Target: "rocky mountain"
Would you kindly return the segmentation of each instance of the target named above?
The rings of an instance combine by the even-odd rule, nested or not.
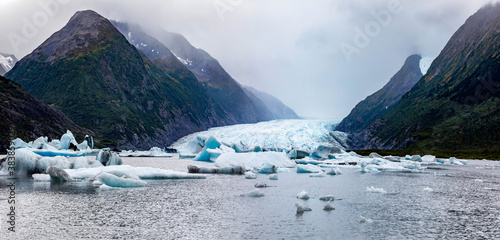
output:
[[[0,114],[2,117],[2,124],[0,124],[0,151],[3,152],[9,147],[10,141],[18,137],[25,140],[32,140],[42,136],[47,136],[50,138],[59,138],[68,129],[73,132],[78,139],[83,139],[85,134],[94,135],[91,131],[78,127],[60,111],[53,108],[41,102],[21,88],[21,86],[8,79],[0,76]]]
[[[439,151],[500,151],[500,13],[500,4],[485,6],[467,20],[452,37],[440,54],[432,64],[427,74],[396,104],[380,119],[376,125],[371,126],[371,138],[368,147],[375,146],[381,148],[409,148]]]
[[[273,115],[274,119],[299,119],[299,116],[290,108],[280,101],[280,100],[273,96],[265,92],[260,91],[248,86],[244,86],[245,91],[249,96],[253,95],[263,102],[268,109],[270,110]]]
[[[0,53],[0,76],[4,76],[6,73],[12,69],[18,60],[15,56],[10,54]]]
[[[55,33],[31,53],[19,61],[7,75],[29,92],[44,102],[62,111],[77,124],[92,130],[103,136],[102,144],[132,149],[156,146],[167,146],[182,136],[211,127],[232,123],[221,106],[213,102],[205,87],[189,72],[173,61],[171,67],[159,68],[140,51],[132,45],[127,40],[113,25],[109,20],[92,11],[78,11],[61,30]]]
[[[242,86],[226,72],[217,60],[204,50],[196,48],[183,36],[179,34],[165,31],[156,35],[156,38],[171,50],[174,55],[194,73],[198,80],[204,84],[213,98],[222,105],[226,112],[232,114],[238,123],[246,123],[262,121],[273,120],[274,116],[268,108],[259,99],[254,96],[246,94]]]
[[[390,80],[384,87],[356,105],[349,115],[337,126],[337,130],[350,133],[349,145],[354,148],[365,145],[366,143],[365,129],[386,113],[390,107],[400,100],[402,96],[410,90],[418,81],[423,76],[420,67],[421,56],[417,55],[409,56],[402,67]]]

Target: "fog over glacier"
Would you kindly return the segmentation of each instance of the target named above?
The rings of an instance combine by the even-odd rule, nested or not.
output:
[[[92,0],[80,1],[54,0],[1,0],[0,5],[0,14],[5,21],[0,21],[0,52],[15,54],[20,60],[66,23],[77,10],[92,9],[108,18],[123,21],[135,22],[152,31],[164,29],[182,34],[195,46],[203,49],[219,60],[223,67],[239,82],[267,92],[277,97],[303,117],[342,119],[363,98],[381,88],[400,67],[409,55],[416,53],[426,57],[436,57],[450,37],[465,20],[490,0],[470,1],[466,0],[408,1],[404,0],[346,1],[339,0],[291,1],[241,0],[237,1],[221,0],[191,0],[145,1],[121,0],[102,1]],[[346,54],[345,46],[353,47],[350,54]],[[369,37],[358,41],[360,33]],[[33,25],[35,29],[27,29],[25,25]],[[13,34],[23,38],[13,40]]]

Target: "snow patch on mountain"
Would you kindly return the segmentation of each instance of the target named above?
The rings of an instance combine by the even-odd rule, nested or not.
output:
[[[435,58],[436,57],[422,57],[421,61],[420,62],[420,68],[423,75],[425,75],[430,67],[432,63]]]

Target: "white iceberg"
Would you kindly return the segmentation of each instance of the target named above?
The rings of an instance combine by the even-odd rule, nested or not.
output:
[[[307,200],[311,197],[308,195],[308,192],[304,190],[305,191],[303,191],[296,195],[298,196],[296,196],[298,199]]]
[[[317,166],[309,164],[307,165],[303,165],[299,164],[298,166],[297,164],[297,173],[318,173],[323,172],[321,168]]]
[[[123,187],[121,188],[130,187],[144,187],[147,183],[144,181],[132,178],[127,178],[123,176],[120,177],[110,173],[106,172],[102,172],[95,178],[104,184],[111,187]]]
[[[278,174],[272,174],[269,176],[269,180],[278,180]]]
[[[382,188],[376,188],[372,186],[371,187],[367,187],[366,190],[366,192],[373,193],[383,193],[381,194],[388,193]]]
[[[330,171],[327,172],[328,175],[341,175],[342,173],[338,167],[334,167],[336,168],[331,168]]]
[[[423,191],[428,192],[433,192],[434,190],[433,189],[429,187],[425,187],[423,190]]]
[[[62,136],[60,140],[60,144],[59,149],[62,150],[67,150],[70,146],[70,144],[74,144],[72,145],[76,146],[78,145],[74,136],[71,131],[67,130],[68,131],[64,134]]]
[[[101,149],[96,158],[96,161],[100,162],[103,166],[120,165],[122,164],[122,161],[118,154],[114,152],[109,151],[109,149]]]
[[[276,166],[269,163],[264,163],[260,169],[259,168],[259,173],[268,174],[276,173],[277,172],[277,168]]]
[[[34,153],[26,148],[20,148],[15,150],[15,162],[16,172],[15,170],[16,175],[21,176],[26,176],[30,175],[34,172],[36,168],[37,162],[40,158],[43,158],[39,155]]]
[[[256,174],[252,172],[245,172],[245,178],[248,179],[255,179],[257,178],[257,174]]]
[[[306,211],[312,211],[312,209],[311,208],[307,206],[303,203],[298,202],[298,203],[295,204],[296,208],[297,208],[296,212],[297,214],[301,214],[305,212]]]
[[[32,174],[32,179],[33,177],[34,181],[51,181],[51,179],[50,175],[46,174]]]
[[[241,195],[241,196],[252,197],[263,197],[264,195],[264,194],[261,190],[257,189],[256,189],[254,190],[253,190],[247,193]]]

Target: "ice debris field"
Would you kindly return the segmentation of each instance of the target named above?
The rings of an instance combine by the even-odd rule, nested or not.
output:
[[[17,176],[31,178],[35,181],[69,182],[78,181],[87,181],[103,190],[118,188],[143,187],[147,185],[146,179],[204,179],[206,174],[225,174],[242,175],[242,178],[251,179],[264,178],[275,181],[279,179],[279,174],[307,174],[311,177],[320,178],[342,175],[342,168],[357,169],[358,174],[373,174],[385,171],[393,171],[413,173],[421,173],[430,165],[448,164],[455,165],[466,165],[467,161],[454,158],[438,159],[434,156],[382,156],[374,152],[367,157],[345,151],[342,134],[331,134],[332,122],[318,121],[307,121],[307,124],[291,124],[285,127],[278,120],[245,126],[250,129],[237,130],[232,127],[215,128],[207,131],[187,136],[171,146],[178,151],[179,158],[191,163],[184,172],[148,167],[136,167],[123,165],[121,157],[151,157],[164,158],[166,162],[173,154],[154,146],[148,151],[128,151],[114,152],[109,149],[94,149],[92,137],[86,136],[80,144],[69,130],[59,139],[49,141],[46,136],[27,143],[20,139],[14,140],[15,147],[16,171]],[[385,190],[372,186],[367,186],[366,191],[370,193],[385,193]],[[260,197],[265,195],[260,191],[251,191],[241,196]],[[1,163],[0,175],[8,175],[5,157]],[[298,213],[307,211],[307,206],[297,204]],[[308,195],[305,190],[296,197],[300,199],[307,199]],[[256,184],[256,188],[267,187],[266,183]],[[204,162],[203,166],[197,166],[196,162]],[[207,136],[212,133],[221,137]],[[280,134],[280,130],[285,130],[286,134]],[[331,205],[324,208],[331,210]],[[291,123],[302,123],[298,120]],[[263,124],[267,126],[255,127]]]

